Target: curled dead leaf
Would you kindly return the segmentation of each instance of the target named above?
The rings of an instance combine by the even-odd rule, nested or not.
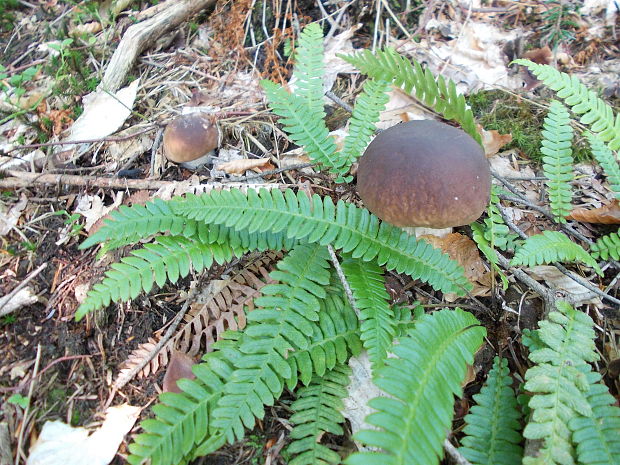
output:
[[[620,224],[620,202],[615,198],[613,201],[599,208],[591,209],[579,208],[573,209],[567,218],[582,222],[602,224]]]
[[[481,135],[486,157],[490,157],[498,153],[501,148],[512,141],[512,134],[501,134],[496,130],[486,130],[479,124],[477,124],[477,132]]]
[[[486,270],[483,260],[481,259],[479,251],[475,243],[468,237],[459,233],[452,233],[440,238],[433,235],[424,235],[419,237],[425,240],[434,247],[440,249],[463,267],[465,271],[465,276],[472,282],[480,279],[484,274]]]
[[[269,158],[261,158],[259,159],[238,159],[223,163],[217,166],[217,169],[226,172],[227,174],[242,175],[249,170],[260,172],[274,168],[269,162],[270,162]]]
[[[173,392],[180,393],[181,389],[177,385],[177,381],[184,378],[190,379],[194,379],[195,375],[192,371],[192,367],[195,363],[194,359],[188,355],[177,350],[174,350],[171,357],[170,362],[166,370],[163,381],[163,388],[164,392]]]
[[[76,37],[91,34],[96,34],[102,30],[102,26],[100,22],[96,21],[92,22],[81,24],[75,26],[70,29],[68,35],[72,37]]]

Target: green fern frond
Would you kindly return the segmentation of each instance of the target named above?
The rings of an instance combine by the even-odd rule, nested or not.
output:
[[[167,465],[185,463],[188,457],[193,456],[195,445],[203,442],[207,433],[213,410],[221,396],[222,387],[233,371],[232,363],[224,355],[224,351],[216,351],[205,355],[202,363],[195,365],[192,369],[196,376],[194,380],[182,379],[177,382],[183,393],[164,393],[160,395],[158,404],[153,408],[156,418],[142,421],[141,426],[144,432],[135,437],[133,442],[129,446],[130,455],[127,460],[131,465],[138,465],[148,462],[152,465]],[[216,449],[225,443],[223,436],[212,436],[210,445]],[[216,343],[215,347],[220,348],[230,346],[230,342],[225,340]]]
[[[508,279],[505,274],[500,268],[498,259],[495,247],[504,250],[515,247],[518,240],[518,236],[510,231],[501,215],[498,205],[500,201],[499,196],[501,190],[496,186],[492,186],[491,191],[489,204],[487,208],[487,218],[483,219],[484,227],[479,223],[472,223],[471,226],[473,234],[473,239],[480,250],[491,264],[492,268],[500,277],[504,291],[508,286]]]
[[[264,79],[261,84],[265,90],[271,110],[276,114],[281,117],[279,121],[294,143],[303,146],[308,155],[312,160],[321,164],[337,176],[344,176],[348,170],[347,159],[336,154],[336,147],[334,139],[329,134],[328,129],[321,115],[314,114],[308,109],[306,101],[302,98],[288,92],[279,85]]]
[[[484,231],[484,236],[490,244],[492,248],[498,248],[505,251],[514,246],[515,242],[518,237],[515,233],[511,232],[509,228],[502,217],[498,206],[500,202],[499,195],[502,191],[496,186],[492,186],[491,190],[489,206],[487,208],[487,218],[483,221],[486,227]]]
[[[156,197],[153,201],[148,202],[144,205],[136,205],[129,207],[124,205],[110,213],[110,218],[106,219],[102,227],[84,241],[78,248],[83,249],[88,248],[96,244],[112,241],[119,241],[115,247],[108,247],[108,250],[124,245],[137,242],[154,234],[167,232],[171,235],[192,235],[196,228],[196,222],[176,215],[172,211],[168,203]]]
[[[315,374],[319,376],[332,369],[338,364],[345,363],[349,357],[358,355],[362,349],[362,343],[359,336],[358,320],[356,314],[343,297],[344,293],[336,275],[332,272],[332,284],[326,289],[327,297],[321,300],[318,325],[314,325],[315,331],[306,350],[298,350],[290,354],[288,359],[292,372],[291,377],[286,380],[287,385],[292,391],[300,380],[304,385],[308,385]]]
[[[472,396],[476,403],[465,418],[466,425],[463,431],[466,435],[461,441],[463,446],[458,449],[464,457],[474,465],[516,465],[521,463],[523,449],[519,444],[522,438],[519,432],[521,416],[517,408],[517,402],[515,394],[511,387],[512,381],[509,372],[507,360],[496,356],[492,370],[489,372],[485,384],[479,394]]]
[[[615,405],[616,401],[605,385],[600,382],[602,376],[596,372],[590,372],[586,374],[590,389],[587,392],[587,400],[592,409],[592,416],[588,417],[584,416],[575,417],[570,421],[569,426],[572,432],[572,440],[576,447],[579,463],[585,465],[603,465],[620,463],[620,409]]]
[[[444,292],[454,292],[460,295],[472,287],[460,266],[424,241],[419,241],[398,228],[380,221],[366,210],[341,201],[335,206],[329,197],[324,198],[314,195],[311,200],[302,192],[295,194],[289,189],[283,194],[278,190],[242,193],[238,190],[210,192],[200,196],[190,195],[183,199],[174,199],[172,208],[176,214],[210,224],[221,224],[239,230],[246,230],[251,233],[269,231],[273,233],[284,232],[287,237],[308,243],[329,244],[366,262],[374,261],[390,270],[394,269],[426,282],[435,288]]]
[[[314,330],[313,322],[319,321],[319,300],[327,296],[324,287],[330,282],[329,255],[325,247],[301,245],[296,247],[282,260],[277,264],[277,270],[270,273],[270,277],[280,282],[261,288],[262,296],[254,300],[258,308],[248,314],[248,325],[244,333],[239,350],[244,355],[235,366],[235,370],[224,387],[224,392],[214,413],[213,426],[231,442],[244,436],[244,428],[253,428],[256,418],[264,417],[264,405],[272,405],[282,392],[285,379],[292,377],[291,368],[287,360],[289,352],[307,348]]]
[[[289,461],[289,465],[317,465],[340,464],[341,457],[336,452],[321,444],[320,441],[324,433],[343,435],[343,430],[340,424],[344,422],[344,418],[340,412],[344,406],[342,399],[346,397],[351,370],[347,365],[339,364],[321,376],[313,377],[311,383],[297,392],[297,399],[291,406],[292,414],[290,421],[294,426],[290,434],[292,441],[286,450],[295,457]]]
[[[487,240],[483,226],[479,223],[474,222],[470,224],[472,231],[472,237],[478,248],[489,261],[492,267],[494,272],[498,273],[502,282],[502,286],[504,290],[508,288],[508,279],[499,266],[499,260],[496,252],[492,245],[492,243]]]
[[[389,91],[389,85],[388,81],[368,79],[364,84],[362,93],[357,97],[352,115],[349,121],[349,133],[345,139],[343,148],[339,155],[346,160],[346,166],[351,166],[363,153],[369,142],[372,135],[376,129],[375,123],[379,120],[380,113],[384,108],[389,99],[387,92]],[[341,180],[348,182],[353,178],[349,176]]]
[[[166,236],[156,238],[156,242],[151,244],[145,244],[143,248],[131,252],[131,256],[123,258],[120,263],[111,264],[111,269],[106,272],[103,281],[97,284],[89,291],[85,300],[78,308],[75,316],[78,321],[91,311],[108,306],[111,302],[124,301],[136,298],[141,292],[149,292],[155,284],[161,288],[166,282],[176,283],[178,279],[187,276],[192,268],[198,272],[210,267],[214,261],[219,264],[230,261],[234,255],[240,256],[245,250],[236,249],[224,244],[211,244],[205,243],[180,236]]]
[[[615,195],[616,199],[620,199],[620,166],[614,153],[596,136],[590,132],[586,132],[585,134],[589,142],[592,154],[601,166],[609,182],[611,188]]]
[[[445,118],[457,121],[465,131],[479,143],[483,143],[477,130],[473,114],[467,104],[463,95],[458,94],[455,83],[440,76],[436,77],[428,70],[421,67],[419,63],[411,61],[399,54],[392,47],[372,53],[368,49],[351,56],[339,55],[343,59],[353,65],[365,74],[375,79],[380,79],[391,82],[402,88],[408,93],[415,92],[416,97]]]
[[[548,178],[546,182],[551,209],[557,223],[566,223],[566,217],[571,211],[572,192],[570,182],[574,179],[572,167],[572,149],[571,149],[573,133],[570,123],[570,116],[565,106],[555,100],[550,103],[549,111],[544,121],[543,137],[541,149],[544,175]]]
[[[575,77],[559,71],[552,66],[537,64],[528,60],[518,59],[513,62],[525,66],[540,80],[556,92],[559,98],[563,99],[575,114],[580,115],[580,123],[590,126],[592,132],[596,133],[600,139],[608,144],[611,150],[620,150],[620,115],[615,115],[611,107],[594,92],[590,90]]]
[[[536,331],[538,342],[543,345],[532,351],[529,356],[530,360],[536,364],[525,373],[525,389],[534,394],[529,403],[532,413],[531,419],[524,431],[524,436],[529,439],[543,440],[543,445],[537,457],[525,457],[523,465],[546,464],[571,465],[575,463],[570,431],[567,424],[579,415],[592,416],[592,409],[586,396],[589,389],[589,384],[585,373],[590,369],[587,363],[599,359],[595,351],[593,321],[589,316],[574,309],[566,302],[558,301],[556,305],[557,311],[550,312],[547,320],[541,321]]]
[[[373,371],[382,366],[393,343],[396,321],[394,313],[388,302],[389,296],[385,288],[383,270],[377,265],[373,263],[365,263],[358,259],[344,259],[342,265],[343,272],[350,286],[357,306],[360,311],[361,326],[360,324],[361,338],[367,351],[372,365]]]
[[[321,118],[325,115],[323,101],[323,80],[324,72],[323,55],[324,51],[322,26],[318,23],[311,23],[304,28],[299,37],[297,46],[295,50],[295,64],[293,76],[296,80],[295,84],[297,87],[295,94],[305,101],[313,117],[317,118]]]
[[[533,266],[543,264],[547,264],[555,262],[572,262],[577,261],[582,262],[591,267],[602,277],[602,271],[594,259],[579,245],[571,241],[568,237],[561,233],[556,231],[544,231],[543,233],[529,237],[520,248],[518,248],[511,262],[511,266],[520,265]]]
[[[595,259],[601,259],[606,260],[610,258],[616,260],[620,260],[620,234],[617,232],[599,238],[590,248],[591,254]]]
[[[374,383],[392,397],[377,397],[368,404],[379,412],[368,415],[366,421],[379,429],[359,431],[354,438],[371,447],[381,448],[383,452],[361,452],[352,455],[344,462],[349,465],[390,465],[394,464],[421,465],[438,464],[443,454],[442,444],[450,428],[453,411],[454,396],[462,393],[461,383],[466,373],[466,365],[473,362],[473,355],[480,346],[486,331],[472,315],[459,309],[453,310],[443,310],[421,317],[412,331],[395,345],[393,351],[398,358],[389,358],[384,367],[379,370]]]

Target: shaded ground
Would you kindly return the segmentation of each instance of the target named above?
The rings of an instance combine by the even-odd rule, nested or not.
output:
[[[99,197],[106,206],[116,200],[119,190],[60,185],[36,186],[0,190],[6,213],[25,195],[27,203],[13,229],[0,238],[0,295],[7,295],[41,265],[47,265],[28,284],[39,301],[0,318],[0,421],[8,424],[13,453],[27,454],[28,445],[46,420],[61,419],[75,426],[99,421],[114,381],[133,350],[166,327],[182,307],[190,279],[90,315],[78,324],[72,318],[86,287],[99,278],[116,255],[97,262],[94,251],[77,250],[86,235],[83,216],[72,217],[82,193]],[[179,181],[189,180],[195,174],[172,165],[153,167],[154,153],[161,153],[158,131],[184,104],[200,102],[243,115],[223,118],[223,147],[239,149],[250,158],[295,148],[268,128],[273,122],[267,115],[252,116],[264,107],[261,96],[243,94],[250,86],[240,76],[253,71],[253,83],[259,76],[286,82],[292,67],[284,52],[298,27],[340,10],[342,2],[325,2],[325,13],[309,0],[289,2],[291,11],[273,11],[280,2],[266,2],[264,13],[248,16],[249,1],[217,2],[216,14],[203,13],[165,36],[145,52],[131,73],[143,81],[134,111],[123,128],[152,128],[145,148],[113,143],[94,144],[84,155],[53,153],[51,147],[42,147],[45,156],[44,171],[105,177],[126,169],[132,177]],[[96,88],[104,68],[126,30],[151,4],[139,1],[112,20],[99,32],[77,38],[56,58],[49,58],[35,46],[67,37],[72,28],[97,20],[96,4],[49,1],[31,6],[0,7],[2,63],[12,76],[21,75],[27,64],[38,63],[40,74],[48,77],[46,96],[25,109],[12,111],[0,110],[0,137],[15,146],[57,141],[83,110],[80,98]],[[501,301],[485,295],[459,304],[463,307],[491,309],[491,314],[481,313],[492,344],[511,355],[511,367],[522,375],[527,362],[517,341],[516,316],[505,312],[505,306],[520,309],[518,329],[536,327],[542,306],[523,286],[513,284]],[[530,165],[539,171],[532,134],[538,134],[542,117],[520,99],[499,92],[495,94],[480,93],[470,100],[484,127],[513,133],[514,165]],[[286,463],[281,449],[286,445],[291,397],[287,393],[243,443],[227,447],[197,463],[230,464]],[[588,24],[579,24],[577,15],[567,11],[561,30],[571,34],[558,41],[559,48],[577,59],[572,70],[619,56],[618,43],[610,27],[597,40],[587,38]],[[417,38],[442,38],[441,30],[423,28],[432,19],[464,19],[468,15],[452,2],[388,2],[402,25]],[[543,13],[531,14],[506,2],[491,2],[498,12],[478,13],[504,29],[524,27],[521,49],[541,47],[554,25]],[[374,25],[392,21],[386,35],[394,40],[406,38],[388,11],[378,10],[376,1],[356,1],[341,18],[340,32],[357,23],[362,24],[350,41],[356,47],[369,47],[378,39]],[[265,180],[306,187],[340,198],[358,200],[353,187],[337,187],[324,174],[293,171],[265,176]],[[143,407],[152,404],[161,389],[164,368],[156,373],[134,379],[115,396],[114,404],[124,402]],[[395,275],[389,277],[394,300],[409,304],[416,300],[440,306],[431,289]],[[483,351],[479,356],[476,375],[456,409],[457,429],[492,362],[493,352]],[[360,81],[356,76],[340,75],[333,91],[349,103],[360,90]],[[618,341],[618,320],[611,318],[601,336],[601,349]],[[203,281],[236,274],[244,264],[235,263],[229,267],[213,268]],[[331,130],[342,126],[348,115],[334,105],[327,110]],[[612,267],[598,285],[616,296],[615,271]],[[199,172],[204,181],[236,180],[229,175],[208,169]],[[605,227],[581,224],[582,232],[592,239],[610,231]],[[45,78],[15,83],[31,96]],[[8,401],[13,393],[31,398],[29,411]],[[601,90],[608,92],[611,104],[619,108],[613,82]],[[520,218],[521,226],[539,227],[540,218]],[[338,438],[332,441],[342,451],[353,450],[353,445]],[[618,378],[609,375],[606,381],[617,397]],[[580,197],[600,201],[604,195],[582,191]],[[89,38],[105,36],[105,41],[89,48]],[[207,37],[209,49],[195,44]],[[522,127],[507,119],[517,114]],[[31,393],[28,388],[36,371],[36,381]],[[586,160],[588,155],[578,152],[577,160]],[[127,452],[125,443],[119,451],[122,457]],[[602,306],[601,314],[615,314]],[[610,350],[606,363],[614,360]],[[111,146],[121,147],[115,154]]]

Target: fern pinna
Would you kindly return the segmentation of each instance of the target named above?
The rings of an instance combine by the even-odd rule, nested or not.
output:
[[[264,295],[254,303],[263,307],[248,314],[248,325],[244,333],[229,333],[228,338],[215,344],[217,351],[205,355],[203,363],[195,366],[196,381],[183,380],[178,384],[184,392],[179,394],[164,393],[155,409],[156,419],[143,422],[145,433],[138,436],[131,448],[130,463],[139,463],[149,457],[152,464],[180,463],[193,457],[207,454],[219,448],[226,440],[233,441],[242,437],[245,429],[253,426],[256,418],[264,417],[264,405],[271,405],[280,396],[285,385],[293,388],[299,380],[307,384],[315,374],[321,376],[361,350],[355,313],[341,297],[343,291],[331,277],[327,267],[329,255],[322,246],[298,246],[278,264],[278,271],[273,272],[271,277],[280,279],[280,284],[264,286]]]
[[[439,113],[445,118],[457,121],[465,131],[479,143],[481,143],[481,137],[477,130],[473,114],[467,104],[463,95],[458,94],[455,83],[440,76],[436,77],[427,69],[421,67],[419,63],[410,60],[397,53],[394,49],[389,48],[372,53],[368,50],[364,50],[352,56],[340,56],[371,78],[385,80],[403,88],[408,93],[414,92],[416,97]]]
[[[356,304],[360,311],[361,324],[360,329],[360,336],[368,353],[369,357],[374,369],[382,366],[392,345],[396,330],[397,319],[389,303],[389,296],[386,290],[381,268],[375,264],[349,258],[342,262],[342,267],[355,299]]]
[[[513,265],[525,265],[532,266],[557,262],[570,262],[577,261],[582,262],[591,267],[602,277],[602,271],[594,258],[589,254],[579,245],[571,241],[568,237],[561,233],[556,231],[544,231],[542,234],[538,234],[530,237],[517,249],[511,263]]]
[[[580,123],[590,126],[591,130],[603,141],[607,143],[612,151],[620,149],[620,115],[615,115],[611,107],[599,97],[596,93],[589,89],[575,77],[559,71],[551,66],[534,63],[528,60],[518,59],[515,63],[525,66],[540,80],[556,92],[558,97],[564,100],[574,113],[580,116]]]
[[[573,179],[572,162],[572,151],[571,147],[573,134],[570,124],[570,117],[565,107],[559,101],[552,101],[549,108],[549,112],[544,121],[543,137],[541,149],[544,173],[547,178],[546,184],[550,203],[550,207],[556,221],[560,223],[566,223],[565,217],[570,213],[572,193],[570,183]]]
[[[370,401],[369,405],[378,411],[367,417],[366,421],[377,429],[359,431],[354,437],[368,446],[382,450],[375,452],[359,452],[352,455],[344,462],[349,465],[390,465],[394,464],[421,465],[437,465],[443,454],[442,444],[450,427],[453,411],[454,396],[462,393],[461,383],[466,373],[466,365],[473,362],[473,356],[482,343],[486,331],[472,315],[457,309],[440,311],[422,316],[414,328],[394,346],[393,351],[397,358],[388,358],[385,364],[376,374],[375,384],[391,397],[378,397]]]
[[[198,196],[192,195],[173,201],[173,209],[176,214],[201,222],[223,226],[252,233],[270,232],[274,234],[282,233],[288,238],[307,243],[330,244],[346,253],[365,262],[374,261],[388,269],[397,271],[429,283],[437,289],[462,295],[472,287],[464,276],[462,268],[446,256],[423,241],[419,241],[400,229],[380,221],[366,210],[342,201],[335,205],[329,197],[322,198],[314,194],[311,199],[304,193],[287,190],[283,193],[277,190],[256,192],[251,190],[244,194],[238,190],[216,191]]]
[[[591,374],[591,366],[587,363],[595,361],[599,358],[595,351],[593,321],[588,315],[574,309],[567,302],[557,301],[557,311],[550,312],[548,319],[539,323],[539,329],[525,342],[529,344],[530,351],[530,360],[536,364],[527,371],[525,389],[533,394],[529,404],[532,411],[531,418],[523,433],[526,438],[543,441],[537,457],[525,457],[523,465],[547,464],[570,465],[576,463],[574,445],[579,449],[584,442],[589,440],[598,432],[600,437],[594,439],[603,441],[597,446],[610,451],[617,450],[618,441],[617,437],[618,429],[607,427],[618,423],[610,417],[617,417],[617,412],[606,408],[603,415],[610,418],[610,424],[583,432],[584,422],[575,419],[584,418],[592,418],[594,405],[590,403],[591,384],[601,378]],[[618,463],[613,459],[604,463]],[[593,388],[595,393],[601,388]]]
[[[604,260],[611,258],[615,260],[620,260],[620,234],[616,232],[605,236],[600,237],[591,247],[591,255],[595,258],[600,258]]]
[[[287,448],[288,453],[296,455],[293,459],[289,461],[289,465],[317,465],[340,464],[341,458],[339,454],[319,442],[324,433],[343,435],[343,430],[340,424],[344,422],[344,418],[340,412],[344,406],[342,399],[347,396],[346,387],[349,383],[351,370],[348,365],[338,364],[321,376],[314,376],[309,385],[298,390],[296,400],[291,406],[292,414],[290,421],[294,426],[290,434],[292,441]]]
[[[375,124],[379,119],[379,114],[388,101],[387,92],[388,82],[368,80],[365,84],[363,90],[357,100],[350,121],[349,134],[345,139],[344,148],[339,152],[333,139],[330,135],[324,120],[325,114],[323,107],[323,40],[321,26],[315,23],[307,26],[301,34],[296,52],[296,62],[293,76],[297,91],[293,94],[274,82],[267,80],[261,82],[266,94],[271,110],[280,117],[280,121],[291,140],[305,149],[309,157],[326,168],[336,176],[336,182],[351,182],[352,176],[347,174],[354,161],[361,156],[375,129]]]
[[[520,419],[521,415],[517,407],[517,400],[514,392],[511,387],[512,379],[509,375],[508,363],[506,359],[496,357],[492,369],[489,373],[485,383],[479,394],[472,396],[475,402],[465,419],[466,425],[463,431],[466,435],[462,440],[462,445],[459,449],[463,456],[474,465],[515,465],[520,464],[523,453],[520,443],[522,439],[520,432]]]
[[[601,141],[599,137],[590,132],[586,132],[586,137],[590,146],[592,154],[601,166],[608,179],[611,189],[615,194],[616,199],[620,199],[620,165],[614,153]]]

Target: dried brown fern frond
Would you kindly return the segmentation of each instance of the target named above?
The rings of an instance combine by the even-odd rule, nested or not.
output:
[[[245,307],[249,312],[254,309],[253,299],[259,295],[261,287],[273,282],[269,277],[269,273],[282,256],[281,252],[266,252],[245,266],[229,279],[213,281],[209,287],[209,292],[198,297],[198,302],[194,303],[184,318],[185,322],[153,358],[152,352],[165,331],[164,327],[146,342],[141,344],[131,352],[119,373],[119,378],[151,356],[151,361],[138,373],[138,377],[144,377],[156,372],[167,365],[174,349],[193,357],[199,353],[209,352],[213,344],[225,330],[243,329],[246,324]]]

